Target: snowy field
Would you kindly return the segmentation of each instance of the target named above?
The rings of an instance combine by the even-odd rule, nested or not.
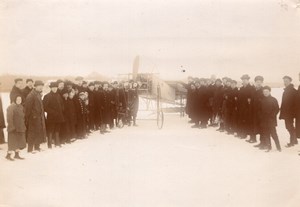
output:
[[[283,152],[279,153],[275,150],[269,153],[259,151],[250,144],[242,140],[215,131],[215,128],[201,129],[191,129],[186,117],[180,118],[178,114],[166,114],[164,128],[158,131],[155,121],[139,120],[139,127],[126,127],[114,130],[110,133],[103,136],[95,132],[87,139],[78,141],[62,148],[47,149],[46,145],[42,145],[43,151],[36,154],[27,154],[24,149],[21,154],[27,159],[23,161],[9,162],[5,160],[6,145],[0,145],[0,201],[0,207],[8,206],[43,207],[71,206],[76,207],[86,206],[117,207],[220,207],[300,207],[300,158],[297,154],[300,146],[290,149],[283,148]],[[283,147],[288,141],[288,134],[284,128],[283,121],[279,121],[278,134]],[[274,91],[280,102],[282,89]],[[1,94],[5,101],[7,95]]]

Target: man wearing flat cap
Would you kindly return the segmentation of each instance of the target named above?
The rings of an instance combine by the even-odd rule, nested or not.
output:
[[[35,151],[40,151],[40,144],[46,141],[46,135],[45,118],[44,109],[42,99],[42,92],[44,84],[41,80],[36,80],[34,84],[34,88],[29,94],[26,99],[24,107],[25,115],[25,121],[27,129],[28,152],[33,152],[33,147]]]
[[[289,133],[290,137],[290,142],[285,146],[288,147],[292,147],[298,143],[296,136],[296,132],[295,125],[294,121],[296,117],[296,102],[297,92],[292,83],[292,78],[288,76],[284,76],[283,79],[285,88],[282,97],[279,119],[281,119],[285,121],[285,126]]]
[[[258,135],[260,135],[260,144],[255,146],[258,147],[263,147],[264,144],[263,139],[262,133],[260,125],[260,118],[259,118],[261,106],[261,101],[264,96],[263,93],[263,86],[264,78],[261,76],[256,76],[254,80],[255,82],[254,91],[253,89],[253,93],[252,116],[252,124],[253,122],[252,128],[253,126],[252,131],[250,135],[250,140],[246,140],[250,143],[254,143],[257,142],[256,137]]]
[[[239,131],[238,135],[241,139],[245,139],[248,135],[252,134],[253,124],[252,119],[252,114],[251,112],[253,104],[253,97],[254,87],[249,83],[250,76],[246,74],[241,77],[242,83],[242,85],[239,92],[238,106],[239,110],[239,116],[238,120],[239,126]]]

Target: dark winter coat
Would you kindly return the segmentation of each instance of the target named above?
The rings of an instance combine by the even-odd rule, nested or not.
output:
[[[277,127],[277,115],[279,111],[279,107],[278,102],[274,97],[270,96],[268,97],[263,97],[261,100],[261,107],[259,115],[260,117],[260,126],[263,128]]]
[[[60,94],[58,93],[49,92],[49,93],[44,96],[43,103],[45,112],[47,112],[47,116],[46,121],[48,123],[62,123],[65,121],[64,118],[63,112],[64,110],[64,106],[62,98]]]
[[[8,124],[7,128],[8,134],[8,151],[13,151],[18,149],[22,149],[26,147],[26,141],[25,134],[26,130],[25,121],[25,117],[24,110],[22,105],[18,105],[14,103],[12,103],[7,109],[7,120]]]
[[[292,119],[296,117],[296,104],[297,92],[293,84],[291,84],[285,88],[282,97],[282,101],[280,109],[280,114],[279,119]]]
[[[40,93],[34,89],[29,94],[26,99],[25,104],[25,121],[27,128],[27,139],[28,143],[40,144],[41,143],[45,141],[46,137],[45,116],[44,111],[43,104]]]

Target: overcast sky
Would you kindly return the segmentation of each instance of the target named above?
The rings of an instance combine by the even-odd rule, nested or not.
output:
[[[246,72],[252,76],[260,74],[265,76],[269,81],[279,81],[285,73],[295,77],[300,71],[300,9],[296,9],[291,0],[286,0],[287,6],[280,6],[280,0],[144,0],[128,1],[119,0],[0,0],[0,73],[6,73],[44,75],[86,75],[93,71],[114,76],[120,73],[131,72],[135,55],[140,55],[140,71],[160,73],[162,78],[175,79],[181,79],[189,75],[208,77],[212,74],[237,78]],[[181,72],[182,67],[187,73]]]

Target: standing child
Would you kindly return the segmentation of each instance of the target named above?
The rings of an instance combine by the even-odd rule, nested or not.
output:
[[[25,116],[23,106],[21,105],[22,101],[22,97],[20,95],[16,95],[18,96],[12,97],[12,101],[11,105],[7,108],[7,120],[8,124],[7,128],[8,134],[8,151],[6,157],[7,160],[14,161],[14,160],[11,156],[14,151],[16,153],[15,154],[14,158],[21,160],[25,158],[20,157],[19,152],[20,150],[25,148],[26,146],[26,141],[25,134],[26,130],[25,121]]]

